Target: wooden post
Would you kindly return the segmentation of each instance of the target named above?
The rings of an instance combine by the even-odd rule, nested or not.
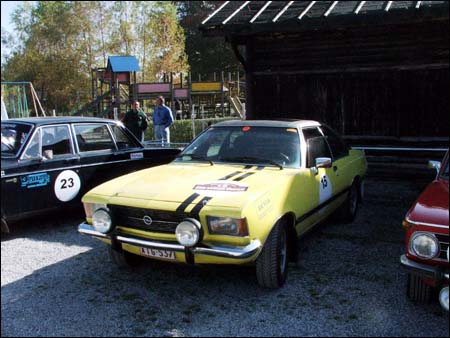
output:
[[[173,72],[170,72],[170,93],[171,97],[170,98],[170,107],[173,113],[174,109],[174,89],[173,76]]]
[[[192,107],[192,95],[191,93],[192,89],[191,72],[188,72],[188,95],[189,107],[189,111],[191,111]]]
[[[221,108],[222,118],[224,115],[224,73],[225,72],[221,71],[221,102]]]

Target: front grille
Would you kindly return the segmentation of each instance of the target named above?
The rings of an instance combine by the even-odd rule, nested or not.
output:
[[[190,214],[186,213],[155,210],[140,208],[129,207],[113,205],[107,205],[111,213],[112,221],[114,226],[119,226],[161,233],[166,233],[175,234],[175,230],[178,224],[186,218],[189,217],[193,218]],[[145,216],[150,217],[152,221],[151,224],[147,224],[143,221]]]
[[[435,235],[438,240],[440,244],[440,252],[438,258],[443,260],[447,261],[447,250],[449,246],[449,235],[439,234],[435,233]]]

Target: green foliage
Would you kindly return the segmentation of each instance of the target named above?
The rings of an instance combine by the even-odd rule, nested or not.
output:
[[[176,120],[170,128],[170,138],[171,142],[178,143],[189,143],[194,137],[194,133],[196,137],[197,136],[210,125],[223,121],[229,120],[233,118],[219,118],[215,119],[198,119],[194,120],[194,128],[195,134],[193,131],[193,120]],[[150,123],[146,131],[145,136],[145,140],[154,140],[153,124]]]

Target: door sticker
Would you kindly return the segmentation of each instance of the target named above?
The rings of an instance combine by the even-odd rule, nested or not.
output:
[[[61,172],[56,179],[54,187],[55,194],[58,199],[63,202],[69,201],[75,198],[80,190],[81,184],[80,178],[77,173],[71,170],[66,170]]]
[[[319,184],[320,204],[321,204],[326,201],[332,197],[332,184],[330,178],[326,175],[322,175]]]
[[[130,155],[130,159],[143,159],[144,157],[144,156],[142,152],[138,152],[140,153],[131,153]]]
[[[21,187],[23,188],[27,188],[27,189],[45,186],[50,182],[50,175],[47,173],[41,173],[37,174],[31,174],[26,176],[22,176],[20,180],[21,180]]]

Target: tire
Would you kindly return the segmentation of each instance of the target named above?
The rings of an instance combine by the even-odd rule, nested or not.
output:
[[[265,288],[276,289],[281,287],[285,283],[287,275],[288,257],[287,230],[283,224],[279,223],[272,230],[268,237],[261,253],[256,261],[256,272],[258,283],[261,286]]]
[[[412,301],[418,303],[429,303],[431,299],[432,293],[432,287],[424,282],[420,277],[414,274],[408,274],[407,283],[407,297]]]
[[[338,211],[338,217],[342,222],[347,223],[351,223],[354,219],[356,215],[358,207],[359,201],[359,192],[358,185],[355,181],[350,188],[346,199]]]
[[[139,256],[130,253],[125,251],[120,251],[113,249],[110,245],[108,249],[111,261],[118,267],[121,269],[134,267],[138,266],[141,262],[141,260]]]

